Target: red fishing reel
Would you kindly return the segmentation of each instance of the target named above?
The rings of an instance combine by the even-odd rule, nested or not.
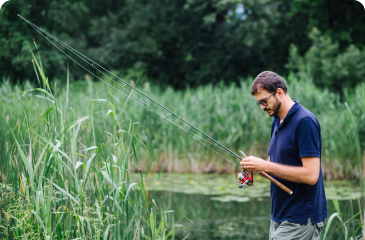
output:
[[[238,183],[242,184],[238,187],[241,188],[246,184],[248,186],[252,186],[253,184],[253,173],[252,171],[249,177],[248,174],[246,171],[242,170],[242,172],[238,172],[236,175],[237,180],[238,178]],[[242,155],[246,158],[246,154],[242,151],[240,151]]]
[[[238,172],[236,175],[237,180],[238,178],[238,183],[242,184],[238,187],[241,188],[246,184],[248,186],[252,186],[253,184],[253,173],[252,171],[249,177],[248,174],[246,171],[242,170],[242,172]]]

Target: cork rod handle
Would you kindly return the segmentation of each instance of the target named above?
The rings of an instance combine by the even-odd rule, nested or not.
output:
[[[262,176],[268,179],[274,183],[276,185],[286,192],[290,195],[294,194],[293,193],[293,191],[275,179],[265,172],[263,171],[259,171],[258,173]]]

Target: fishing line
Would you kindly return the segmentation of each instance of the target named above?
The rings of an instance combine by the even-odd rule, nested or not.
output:
[[[215,146],[217,146],[212,143],[201,137],[177,124],[169,119],[165,118],[168,116],[165,116],[153,108],[143,104],[147,104],[142,100],[132,94],[131,95],[131,99],[142,106],[151,111],[155,113],[166,120],[167,120],[181,129],[193,137],[197,140],[220,156],[228,161],[225,157],[218,153],[213,149],[208,146],[204,143],[199,140],[199,138],[200,138],[205,141]],[[92,75],[99,79],[105,83],[112,88],[113,88],[117,91],[123,93],[118,89],[111,85],[110,84],[94,74],[66,53],[46,37],[40,32],[38,30],[38,29],[32,26],[32,27],[48,40],[53,45],[68,57],[77,64]],[[122,86],[117,82],[112,79],[103,72],[98,69],[94,67],[97,70],[105,76],[117,84],[125,89],[126,88]],[[80,56],[75,53],[77,56],[86,62],[90,65],[87,61]],[[134,97],[142,102],[142,103],[139,102],[133,98]],[[68,47],[67,43],[66,46],[65,45],[60,43],[60,44],[66,47]],[[129,94],[125,93],[124,94],[128,95],[131,93],[129,92],[127,93]],[[236,165],[232,163],[234,165],[237,167]]]
[[[139,90],[95,62],[71,47],[57,38],[18,14],[19,18],[20,17],[36,30],[40,34],[45,38],[60,51],[64,54],[70,59],[74,62],[92,75],[120,93],[128,95],[135,102],[145,108],[151,111],[178,127],[185,132],[191,136],[202,144],[236,167],[239,168],[237,165],[232,162],[200,140],[203,140],[212,145],[216,147],[219,147],[229,152],[235,156],[240,159],[242,158],[197,128],[182,118],[154,100]],[[45,35],[51,38],[81,59],[109,79],[119,86],[127,91],[127,94],[118,89],[96,75],[88,69],[74,59],[64,51],[48,38]],[[214,142],[213,143],[198,135],[179,125],[167,117],[172,114],[173,115],[188,125],[208,138]],[[133,89],[139,93],[168,112],[170,113],[166,115],[159,112],[155,109],[148,105],[142,100],[133,94]],[[124,83],[123,86],[107,75],[103,71],[107,72]],[[129,86],[132,90],[129,91],[125,86]],[[46,35],[41,34],[43,33]],[[101,68],[102,70],[98,69]]]
[[[227,150],[224,146],[220,144],[209,136],[199,130],[183,119],[161,105],[149,97],[121,79],[98,64],[92,60],[88,58],[71,47],[47,32],[36,25],[25,19],[19,15],[22,18],[29,24],[39,33],[44,37],[58,49],[69,58],[81,67],[92,75],[99,79],[115,90],[122,93],[120,90],[109,84],[109,83],[97,76],[74,59],[66,53],[56,45],[49,39],[40,32],[42,32],[51,37],[60,44],[72,52],[106,77],[115,83],[126,90],[125,86],[127,85],[133,89],[137,91],[150,100],[177,117],[181,120],[187,124],[205,135],[210,139],[219,144],[223,149]],[[223,156],[207,145],[198,139],[200,138],[205,141],[217,147],[217,145],[212,143],[179,125],[167,118],[156,110],[149,106],[142,100],[137,97],[136,98],[142,102],[142,103],[134,99],[135,95],[131,94],[131,99],[142,106],[151,111],[162,117],[181,129],[190,135],[195,139],[214,152],[236,167],[238,166]],[[97,66],[101,67],[105,71],[111,74],[126,84],[123,86],[122,86],[99,69],[95,67]],[[91,63],[85,60],[85,58],[91,61]]]

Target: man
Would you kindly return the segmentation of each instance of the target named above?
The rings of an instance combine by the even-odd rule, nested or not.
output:
[[[327,218],[327,206],[321,168],[321,150],[322,144],[320,126],[315,116],[297,101],[293,101],[288,94],[285,80],[275,72],[266,71],[259,74],[255,79],[251,88],[251,94],[255,97],[257,105],[274,119],[272,123],[270,147],[268,153],[268,161],[252,156],[242,159],[240,164],[242,169],[248,171],[265,171],[294,192],[290,195],[271,182],[271,200],[272,204],[270,230],[270,240],[298,239],[302,240],[319,239],[323,225],[323,221]]]

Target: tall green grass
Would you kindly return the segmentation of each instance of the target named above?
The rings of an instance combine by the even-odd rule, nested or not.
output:
[[[72,83],[67,91],[66,83],[58,82],[58,90],[54,93],[56,101],[65,103],[66,95],[73,96],[68,99],[68,106],[73,106],[63,116],[70,122],[85,116],[94,116],[87,121],[93,121],[93,129],[81,132],[87,140],[98,146],[107,141],[115,129],[115,123],[119,121],[124,123],[130,118],[138,121],[133,126],[138,138],[135,142],[136,155],[134,168],[146,170],[150,167],[152,171],[201,172],[232,172],[236,171],[235,167],[220,156],[204,145],[205,144],[211,147],[230,161],[238,164],[238,159],[214,146],[206,139],[200,139],[202,144],[185,132],[148,109],[141,106],[132,100],[138,96],[146,106],[154,108],[165,117],[168,113],[153,104],[136,93],[120,92],[102,82],[95,82],[89,79]],[[135,86],[144,92],[223,144],[237,153],[242,150],[248,154],[266,157],[270,136],[271,118],[254,104],[254,100],[250,93],[252,79],[241,80],[241,86],[206,86],[195,89],[187,89],[183,91],[175,91],[169,88],[163,90],[147,84]],[[356,91],[350,92],[340,101],[340,96],[325,90],[318,89],[309,77],[305,76],[290,75],[286,78],[289,88],[289,93],[293,99],[297,100],[316,115],[320,122],[322,131],[323,145],[322,165],[324,174],[327,179],[360,179],[360,173],[353,167],[358,165],[359,158],[365,154],[358,149],[365,149],[365,130],[364,111],[359,105],[363,99],[361,91],[365,85],[359,85]],[[22,92],[19,88],[4,81],[0,89],[0,100],[3,111],[11,104],[9,97],[17,98],[16,93]],[[14,122],[17,118],[22,119],[22,112],[7,110],[4,116]],[[347,108],[351,109],[359,134],[359,141],[356,143],[353,137],[353,122]],[[5,146],[6,139],[10,137],[5,127],[0,125],[0,130],[6,138],[0,139],[1,146]],[[166,117],[190,131],[195,132],[172,115]],[[29,112],[28,120],[33,121],[42,121],[35,113]],[[37,101],[33,108],[47,108],[45,101]],[[22,90],[31,88],[30,84],[23,83]],[[151,166],[146,160],[151,156],[154,161]],[[108,82],[113,86],[120,89],[114,82]],[[32,102],[36,97],[36,93],[27,93],[34,95]],[[14,107],[19,108],[17,103]],[[348,107],[343,103],[347,102]]]
[[[101,99],[74,95],[69,88],[69,78],[66,82],[64,92],[60,95],[57,85],[49,82],[45,74],[41,61],[33,55],[34,65],[37,79],[42,87],[36,88],[26,84],[22,90],[5,82],[1,87],[1,144],[0,227],[0,239],[174,239],[174,225],[167,222],[167,215],[172,215],[168,219],[173,219],[173,211],[167,211],[157,207],[159,203],[149,198],[145,175],[141,171],[138,179],[129,178],[133,169],[132,155],[138,161],[135,144],[140,141],[135,132],[136,123],[114,107],[114,98],[110,95],[107,107],[98,105]],[[81,102],[75,105],[75,101]]]
[[[353,145],[354,150],[351,167],[353,172],[353,175],[359,178],[359,182],[361,191],[361,197],[357,199],[355,206],[351,208],[350,218],[345,219],[343,213],[342,213],[337,200],[333,200],[332,203],[337,211],[329,216],[325,229],[323,239],[327,239],[329,231],[335,231],[339,229],[343,232],[343,239],[363,239],[365,235],[365,221],[364,223],[365,215],[365,177],[364,173],[365,165],[365,158],[364,135],[365,105],[365,83],[357,87],[353,94],[349,95],[347,100],[351,103],[345,102],[344,104],[348,113],[342,116],[347,123],[342,130],[346,131],[349,140],[349,144]],[[351,207],[354,201],[350,201]]]

